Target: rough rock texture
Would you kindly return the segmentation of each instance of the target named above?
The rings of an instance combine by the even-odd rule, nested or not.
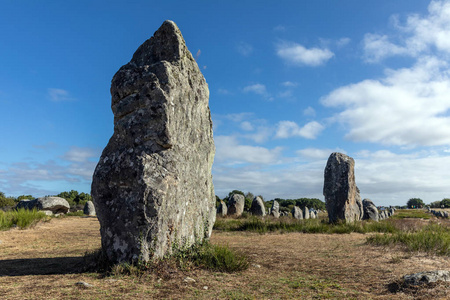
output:
[[[312,211],[310,211],[310,219],[316,219],[317,217],[316,212]]]
[[[92,216],[96,216],[95,206],[94,205],[92,201],[87,201],[84,207],[83,212],[85,215]]]
[[[229,197],[228,202],[228,215],[233,216],[239,216],[243,214],[245,203],[245,198],[243,195],[239,194],[233,194]]]
[[[264,202],[261,197],[258,196],[253,199],[252,204],[250,210],[251,214],[257,216],[265,216],[266,212],[265,211],[265,207]]]
[[[326,202],[326,206],[328,213],[330,222],[335,222],[339,220],[344,220],[347,222],[352,222],[361,219],[362,211],[361,212],[362,205],[358,190],[355,183],[354,166],[355,164],[352,158],[344,154],[335,152],[330,155],[324,173],[324,185],[323,192]]]
[[[147,261],[154,257],[161,257],[170,252],[174,243],[186,246],[210,236],[216,215],[215,200],[211,171],[215,151],[210,113],[208,105],[209,93],[207,84],[193,57],[187,48],[180,31],[173,21],[165,21],[152,37],[139,47],[128,64],[122,66],[112,79],[111,90],[114,119],[114,133],[103,152],[93,176],[92,195],[101,228],[102,246],[109,260],[115,262],[143,260]]]
[[[274,200],[272,206],[270,210],[270,215],[276,218],[279,218],[280,217],[279,204],[276,200]]]
[[[35,208],[38,210],[51,212],[53,214],[65,214],[69,211],[70,207],[69,203],[65,199],[60,197],[55,197],[48,196],[30,200],[23,200],[18,203],[16,207],[17,209],[20,208],[32,209]]]
[[[450,271],[444,270],[437,270],[435,271],[429,271],[423,272],[407,275],[404,276],[404,282],[409,285],[418,285],[423,284],[440,281],[450,281]]]
[[[291,213],[292,213],[293,218],[298,219],[303,219],[303,215],[302,211],[299,206],[294,206],[292,209]]]
[[[224,201],[220,201],[220,204],[218,208],[217,209],[217,214],[221,216],[226,216],[227,214],[227,207]]]
[[[379,214],[378,210],[373,202],[369,199],[364,199],[362,202],[364,211],[364,215],[363,219],[366,220],[370,219],[375,221],[379,221]]]

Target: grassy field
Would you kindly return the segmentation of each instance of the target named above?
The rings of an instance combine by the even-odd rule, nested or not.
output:
[[[436,255],[416,250],[410,251],[399,243],[386,243],[379,247],[367,243],[367,239],[378,234],[374,233],[354,233],[341,234],[290,232],[277,229],[272,231],[214,230],[210,244],[244,253],[250,264],[246,270],[232,273],[207,270],[191,265],[181,268],[170,263],[153,272],[125,275],[119,270],[108,277],[101,273],[83,271],[86,264],[85,253],[100,249],[99,223],[95,217],[72,217],[55,218],[48,222],[41,222],[31,229],[23,230],[13,229],[0,232],[0,293],[2,299],[448,299],[450,292],[450,283],[432,284],[418,288],[402,289],[394,288],[403,275],[423,271],[450,268],[449,256]],[[448,220],[403,218],[389,221],[399,231],[418,231],[429,226],[449,227]],[[81,281],[89,283],[91,287],[76,285]],[[192,278],[196,282],[185,282],[186,277]],[[393,236],[397,233],[387,233],[386,236]]]

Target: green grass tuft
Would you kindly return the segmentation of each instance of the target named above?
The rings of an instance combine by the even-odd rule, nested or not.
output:
[[[238,219],[218,218],[214,226],[214,229],[224,231],[248,231],[257,232],[263,234],[269,232],[277,232],[286,233],[291,232],[314,233],[335,233],[342,234],[354,232],[362,233],[375,232],[393,232],[398,231],[391,222],[386,221],[380,222],[362,221],[351,223],[344,223],[330,224],[324,220],[316,219],[300,220],[296,220],[292,218],[281,218],[277,219],[273,218],[265,218],[251,217],[246,219]]]
[[[15,226],[19,227],[20,229],[24,229],[33,226],[40,221],[46,219],[47,217],[44,212],[40,212],[34,209],[33,210],[29,210],[23,208],[6,212],[0,211],[0,230],[7,230]]]
[[[402,245],[409,251],[421,251],[434,254],[450,256],[450,229],[439,224],[432,223],[416,231],[406,232],[399,231],[392,234],[377,234],[367,238],[367,243],[374,245],[389,246]]]

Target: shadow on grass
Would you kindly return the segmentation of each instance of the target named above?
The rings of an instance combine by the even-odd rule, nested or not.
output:
[[[65,274],[81,273],[85,272],[85,260],[83,256],[79,257],[67,257],[45,258],[16,259],[4,260],[0,260],[0,276],[13,276],[36,275]]]

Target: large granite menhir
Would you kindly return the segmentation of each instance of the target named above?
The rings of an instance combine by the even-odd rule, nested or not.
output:
[[[93,176],[92,195],[101,229],[102,248],[111,262],[126,262],[145,261],[163,256],[171,251],[174,243],[187,246],[210,236],[215,219],[215,199],[211,171],[215,151],[210,113],[208,105],[209,93],[207,84],[192,55],[188,50],[180,31],[173,21],[165,21],[149,40],[145,41],[137,50],[129,63],[121,67],[112,79],[111,90],[114,119],[114,133],[102,154]]]
[[[344,154],[335,152],[331,154],[327,162],[324,174],[324,184],[323,193],[325,197],[327,212],[328,210],[329,221],[333,223],[339,220],[350,222],[361,220],[363,216],[363,207],[359,191],[356,185],[354,169],[355,162],[352,158]]]

